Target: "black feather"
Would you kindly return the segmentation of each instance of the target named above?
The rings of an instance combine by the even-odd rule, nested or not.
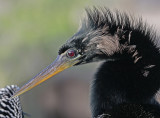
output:
[[[92,83],[91,94],[91,106],[92,116],[95,118],[133,118],[160,118],[160,114],[159,103],[156,101],[155,96],[160,87],[160,56],[158,44],[159,38],[156,33],[154,29],[140,18],[137,18],[127,13],[116,10],[114,12],[106,8],[97,8],[95,7],[91,9],[86,9],[87,18],[85,17],[78,32],[69,40],[67,42],[63,47],[68,47],[77,49],[80,54],[83,58],[80,58],[80,62],[75,65],[78,65],[101,60],[106,60],[101,66],[98,71]],[[60,52],[63,52],[67,48],[62,48]]]
[[[156,118],[160,117],[159,110],[159,104],[154,97],[159,89],[160,85],[160,58],[159,49],[156,42],[159,38],[156,34],[155,30],[150,26],[147,23],[143,22],[142,18],[136,18],[126,13],[118,12],[120,11],[113,12],[106,8],[102,8],[98,9],[93,7],[93,10],[89,9],[86,10],[87,14],[87,20],[84,20],[82,29],[85,30],[93,31],[106,29],[103,35],[110,35],[114,37],[116,34],[119,39],[119,42],[122,47],[121,48],[122,51],[114,54],[114,57],[119,59],[117,61],[111,62],[106,62],[102,65],[98,71],[95,79],[92,86],[91,102],[92,110],[93,117],[97,117],[99,115],[104,113],[109,114],[114,118],[140,118],[140,113],[143,118],[152,118],[152,117]],[[148,110],[143,110],[138,114],[141,105],[145,109],[150,109]],[[123,113],[120,113],[121,109],[125,106]],[[132,112],[136,112],[138,113],[132,116]],[[128,106],[122,105],[124,104],[129,104]],[[146,69],[147,66],[150,66],[150,68]],[[148,112],[145,114],[141,114],[143,113]]]

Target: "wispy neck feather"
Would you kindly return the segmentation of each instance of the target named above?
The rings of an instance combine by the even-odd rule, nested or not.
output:
[[[117,11],[113,12],[105,8],[99,9],[95,8],[92,10],[87,8],[87,17],[82,24],[82,30],[87,30],[92,29],[93,31],[98,29],[103,33],[103,37],[107,43],[108,37],[112,42],[115,47],[118,40],[118,47],[112,56],[118,59],[113,62],[107,62],[102,65],[97,73],[94,82],[93,80],[92,90],[91,101],[93,116],[96,116],[101,114],[109,109],[112,109],[115,105],[124,103],[153,104],[152,99],[156,93],[159,89],[160,85],[160,56],[159,49],[156,43],[157,43],[159,38],[157,37],[155,32],[150,26],[143,22],[141,18],[136,19],[125,13],[121,13]],[[106,54],[108,53],[106,50]]]
[[[100,8],[86,9],[87,16],[83,21],[81,26],[80,31],[85,32],[85,31],[90,33],[95,32],[94,35],[96,34],[95,38],[94,37],[92,41],[89,42],[95,42],[96,40],[94,40],[95,39],[98,38],[102,40],[98,40],[97,39],[97,44],[103,44],[104,54],[106,50],[106,54],[111,55],[115,52],[123,54],[122,58],[125,54],[126,56],[130,55],[132,58],[135,64],[139,62],[137,61],[144,60],[143,64],[147,63],[144,66],[148,64],[152,65],[157,63],[158,64],[160,58],[159,49],[156,43],[157,43],[159,38],[156,34],[154,29],[145,22],[143,22],[142,18],[136,18],[126,13],[122,12],[120,12],[117,10],[114,12],[104,7],[105,8]],[[101,41],[104,43],[99,43]],[[100,34],[100,37],[97,36]],[[105,44],[106,42],[106,46],[104,46]]]

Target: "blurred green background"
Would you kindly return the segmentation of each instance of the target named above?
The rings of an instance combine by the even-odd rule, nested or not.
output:
[[[156,24],[156,28],[159,29],[160,27],[160,16],[159,7],[160,3],[159,0],[0,0],[0,88],[7,85],[16,84],[19,86],[21,86],[45,67],[53,61],[56,57],[59,47],[76,32],[78,28],[79,22],[84,13],[84,8],[92,5],[105,6],[115,9],[116,8],[129,11],[132,11],[136,14],[142,14],[143,17],[148,20],[149,23]],[[79,67],[75,67],[67,70],[30,91],[21,96],[21,100],[24,112],[31,114],[31,117],[36,118],[90,118],[89,101],[89,88],[91,79],[96,69],[99,64],[91,64]]]
[[[3,86],[7,84],[11,84],[16,83],[15,81],[23,82],[25,78],[31,76],[31,74],[35,72],[35,69],[47,64],[52,61],[51,58],[54,59],[57,53],[58,47],[67,39],[71,36],[76,29],[77,23],[80,16],[75,13],[79,12],[78,6],[82,5],[84,1],[66,0],[0,0],[0,41],[1,39],[0,46],[0,57],[1,65],[0,72],[1,78],[5,79],[0,85]],[[77,21],[75,21],[73,16],[76,16]]]

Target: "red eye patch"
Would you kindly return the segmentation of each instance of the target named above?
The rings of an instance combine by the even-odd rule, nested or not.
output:
[[[67,51],[68,58],[69,57],[75,57],[76,55],[76,51],[73,49],[71,49]]]

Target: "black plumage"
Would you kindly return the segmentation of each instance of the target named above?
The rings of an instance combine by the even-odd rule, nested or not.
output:
[[[160,114],[159,103],[155,100],[155,96],[160,86],[160,57],[159,48],[157,44],[159,38],[153,28],[146,23],[140,18],[136,18],[126,13],[120,12],[117,10],[114,12],[106,8],[95,8],[91,9],[86,9],[87,17],[83,20],[78,32],[69,40],[62,47],[59,52],[59,56],[70,48],[77,50],[79,55],[81,55],[80,62],[75,65],[79,65],[95,61],[106,60],[99,69],[92,83],[91,92],[91,109],[93,117],[120,118],[160,118]]]
[[[104,61],[98,70],[94,80],[93,79],[91,90],[91,109],[93,118],[156,118],[160,118],[160,112],[159,104],[155,98],[155,94],[156,95],[160,87],[160,55],[159,48],[157,44],[159,38],[153,28],[143,21],[142,18],[135,18],[134,16],[117,10],[114,12],[104,7],[105,8],[100,8],[86,9],[87,16],[82,20],[81,26],[78,31],[59,49],[59,54],[55,61],[48,66],[38,74],[34,77],[26,84],[19,89],[12,97],[17,96],[27,91],[65,69],[70,67],[74,65],[79,65],[102,60]]]

